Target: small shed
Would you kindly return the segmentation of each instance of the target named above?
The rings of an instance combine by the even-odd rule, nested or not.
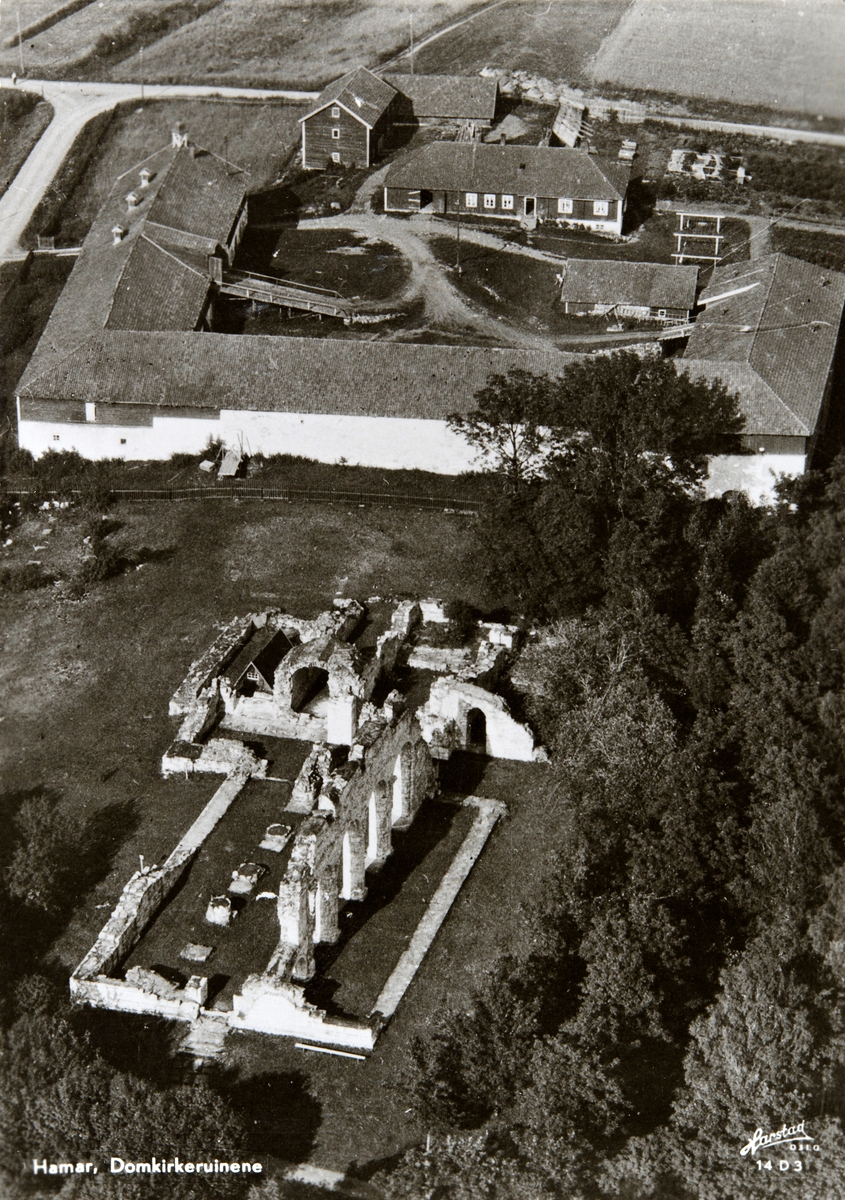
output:
[[[567,314],[604,316],[612,313],[620,317],[663,320],[670,322],[688,320],[694,307],[698,280],[698,268],[694,266],[676,266],[657,263],[591,259],[568,259],[562,273],[561,299]]]

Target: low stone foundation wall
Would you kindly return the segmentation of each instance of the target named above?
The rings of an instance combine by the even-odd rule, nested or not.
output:
[[[305,1001],[300,987],[269,975],[252,975],[247,978],[240,994],[235,995],[233,1011],[229,1018],[229,1025],[234,1028],[284,1036],[303,1038],[326,1044],[364,1050],[372,1050],[382,1023],[380,1018],[352,1020],[331,1019],[321,1010]]]

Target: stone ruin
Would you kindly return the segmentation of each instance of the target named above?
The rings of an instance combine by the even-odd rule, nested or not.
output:
[[[286,804],[255,846],[255,860],[241,863],[204,903],[209,942],[217,929],[238,926],[237,915],[242,904],[274,902],[278,921],[278,944],[263,972],[245,977],[228,1012],[210,1014],[230,1027],[309,1038],[329,1044],[372,1048],[382,1021],[377,1012],[367,1021],[332,1020],[305,1000],[303,986],[315,973],[314,946],[338,940],[338,909],[367,895],[367,873],[391,855],[393,830],[408,827],[423,801],[438,792],[437,765],[457,750],[524,761],[546,761],[529,728],[515,720],[493,689],[517,647],[518,629],[507,625],[478,623],[464,645],[445,645],[431,632],[448,625],[441,605],[434,601],[398,603],[373,647],[355,644],[366,610],[354,600],[342,600],[312,621],[273,610],[229,621],[209,650],[194,663],[170,703],[170,714],[182,718],[177,738],[161,759],[164,775],[216,772],[227,777],[207,808],[162,867],[143,868],[130,881],[104,930],[71,978],[71,992],[90,1004],[195,1021],[203,1015],[208,979],[195,974],[183,988],[145,968],[134,967],[119,979],[119,967],[188,868],[200,846],[249,779],[266,779],[268,763],[241,738],[258,735],[305,740],[312,743]],[[415,706],[390,680],[419,671],[430,683],[427,699]],[[276,891],[261,891],[262,879],[276,855],[281,875]],[[213,953],[213,946],[189,944],[180,956],[200,964]]]

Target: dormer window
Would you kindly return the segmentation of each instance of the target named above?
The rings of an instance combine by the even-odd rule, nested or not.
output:
[[[119,225],[115,225],[111,230],[113,237],[113,244],[116,245],[120,244],[126,235],[127,230],[123,227]]]
[[[139,173],[140,184],[143,189],[148,187],[153,176],[151,171],[147,168],[143,168]]]
[[[141,198],[135,191],[131,192],[125,197],[128,210],[131,211],[136,208],[137,208],[141,201]]]

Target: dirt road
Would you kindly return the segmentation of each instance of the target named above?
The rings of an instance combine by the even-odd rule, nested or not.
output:
[[[54,117],[0,201],[0,261],[21,255],[20,238],[37,205],[84,125],[97,114],[109,110],[122,101],[139,99],[222,97],[259,100],[280,99],[306,101],[314,98],[317,93],[213,87],[157,85],[143,87],[134,84],[80,83],[65,81],[26,81],[17,83],[18,89],[38,93],[53,105]],[[0,87],[13,87],[11,79],[0,79]]]

